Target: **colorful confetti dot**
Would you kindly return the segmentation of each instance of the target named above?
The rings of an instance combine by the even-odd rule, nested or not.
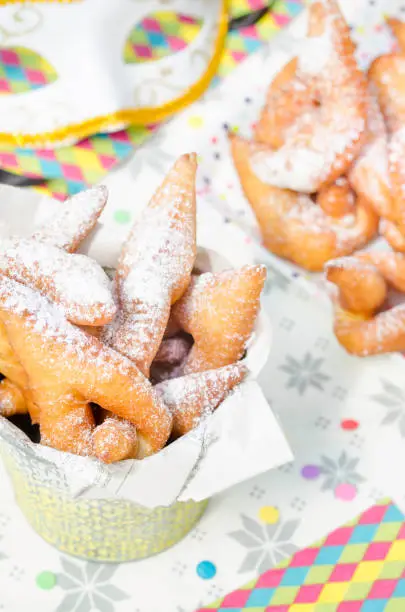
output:
[[[359,425],[358,421],[351,419],[344,419],[346,420],[342,420],[341,425],[342,429],[346,430],[347,431],[351,431],[356,430],[359,426]]]
[[[352,501],[356,497],[357,491],[356,487],[354,485],[347,483],[342,483],[335,488],[334,493],[336,498],[345,501]]]
[[[274,524],[278,522],[280,517],[280,515],[279,511],[276,507],[272,506],[263,506],[259,511],[259,516],[260,520],[267,524]]]
[[[56,584],[57,580],[56,576],[53,572],[49,571],[44,571],[36,576],[36,583],[38,587],[44,590],[50,590],[54,588]]]
[[[307,465],[306,465],[302,468],[301,473],[302,477],[308,480],[313,480],[319,477],[319,476],[321,472],[319,466],[315,465],[311,465],[309,464]]]
[[[126,210],[116,210],[114,214],[114,219],[117,223],[122,224],[126,224],[130,222],[131,216],[130,212]]]
[[[212,144],[216,144],[218,141],[217,137],[213,136],[211,140]]]
[[[197,129],[201,127],[203,127],[202,126],[204,122],[203,117],[198,115],[193,115],[188,118],[188,123],[190,127]]]
[[[212,579],[215,576],[217,572],[216,566],[210,561],[204,560],[206,561],[202,561],[197,565],[196,570],[198,576],[203,579],[206,580]]]

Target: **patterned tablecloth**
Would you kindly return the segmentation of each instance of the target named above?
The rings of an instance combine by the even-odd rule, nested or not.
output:
[[[278,415],[295,454],[294,462],[239,486],[213,499],[203,520],[184,541],[163,554],[142,562],[115,566],[90,564],[66,557],[42,542],[26,525],[12,497],[7,478],[0,472],[0,611],[13,612],[30,609],[53,612],[190,612],[212,602],[330,532],[382,497],[389,496],[405,510],[405,481],[401,469],[405,461],[405,361],[398,355],[360,360],[346,355],[333,337],[330,305],[321,287],[292,267],[263,252],[258,245],[252,219],[241,194],[229,157],[226,134],[230,128],[247,133],[257,114],[270,73],[277,68],[284,46],[281,39],[276,48],[266,49],[245,61],[222,85],[159,132],[133,156],[129,163],[106,178],[112,198],[108,213],[115,223],[131,223],[137,207],[145,204],[133,195],[141,193],[143,201],[176,155],[188,149],[198,150],[200,161],[198,192],[201,213],[207,200],[223,213],[222,222],[244,224],[247,239],[270,271],[263,301],[273,325],[273,349],[260,381],[266,395]],[[390,48],[391,43],[382,24],[382,2],[345,2],[351,21],[363,62],[380,49]],[[395,2],[396,13],[402,8]]]

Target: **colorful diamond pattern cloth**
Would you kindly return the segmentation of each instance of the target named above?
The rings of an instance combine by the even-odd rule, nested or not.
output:
[[[199,612],[281,612],[404,612],[405,605],[405,516],[391,501],[384,500],[365,511],[353,521],[334,531],[325,538],[311,546],[294,554],[291,558],[261,575],[255,580],[206,607],[201,608]]]
[[[51,83],[57,79],[57,73],[49,62],[35,52],[24,47],[11,47],[7,48],[0,48],[0,94],[14,94],[21,93],[37,89]]]
[[[134,126],[112,134],[98,134],[75,145],[52,150],[30,149],[10,147],[2,147],[0,154],[0,167],[15,173],[35,178],[42,177],[47,181],[38,190],[59,199],[63,199],[101,180],[107,173],[124,160],[138,147],[148,139],[153,127]],[[213,87],[250,54],[257,50],[276,33],[296,16],[303,7],[304,0],[277,0],[270,12],[256,25],[228,33],[226,48],[217,76],[214,80]],[[231,15],[236,16],[264,6],[263,0],[231,0]],[[176,29],[176,37],[188,36],[195,26],[178,21],[169,26]],[[125,57],[135,57],[133,49],[128,41],[125,50]],[[148,47],[149,51],[144,53],[152,56],[154,52]],[[185,46],[190,43],[182,39]]]
[[[196,38],[202,26],[202,21],[194,17],[181,14],[171,11],[160,11],[150,15],[134,26],[125,44],[124,51],[124,62],[129,63],[142,62],[160,59],[184,49]]]

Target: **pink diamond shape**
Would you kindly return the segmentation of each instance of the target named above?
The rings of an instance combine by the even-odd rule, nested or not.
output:
[[[135,54],[139,57],[147,58],[151,58],[152,56],[152,49],[145,45],[134,44],[133,47]]]
[[[381,560],[385,559],[389,551],[391,546],[391,542],[372,542],[369,546],[365,554],[363,559],[364,561]]]
[[[293,603],[314,603],[317,601],[320,594],[324,586],[325,585],[321,584],[317,585],[302,585]]]
[[[168,36],[167,38],[170,48],[174,51],[179,51],[183,49],[186,45],[184,41],[182,39],[175,36]]]
[[[100,155],[100,160],[102,164],[104,169],[108,169],[116,163],[116,158],[112,156],[104,155]]]
[[[311,566],[314,562],[319,552],[318,546],[313,548],[309,548],[299,551],[295,553],[290,563],[290,567],[296,567]]]
[[[77,167],[70,164],[63,164],[62,167],[64,176],[68,179],[77,181],[81,181],[83,180],[83,176],[81,170]]]
[[[13,154],[5,153],[0,153],[0,162],[2,166],[13,167],[18,167],[18,163],[17,159]]]
[[[402,524],[396,539],[405,539],[405,523]]]
[[[265,612],[289,612],[290,605],[276,605],[274,606],[269,606],[265,608]]]
[[[358,522],[360,524],[377,524],[381,522],[387,510],[388,505],[376,505],[371,508],[365,511],[361,516]]]
[[[346,545],[349,540],[353,532],[353,527],[342,527],[332,532],[326,539],[325,544],[326,546],[339,545]]]
[[[339,564],[335,566],[335,567],[329,579],[330,582],[345,582],[350,581],[356,569],[356,564]]]
[[[156,19],[146,17],[142,22],[142,24],[143,28],[147,31],[154,32],[161,32],[161,27],[159,23]]]
[[[395,579],[382,579],[380,580],[376,580],[373,585],[371,590],[367,597],[370,599],[389,599],[394,591],[397,585],[398,581]]]
[[[13,51],[9,49],[2,49],[0,52],[0,58],[2,62],[8,65],[19,65],[20,61],[18,55]]]
[[[232,56],[234,60],[238,63],[242,61],[246,56],[247,55],[246,52],[242,51],[232,51]]]
[[[259,588],[268,587],[266,588],[276,587],[279,585],[286,570],[282,569],[273,569],[266,572],[260,576],[255,587]]]
[[[46,160],[54,161],[56,159],[54,150],[42,149],[41,150],[37,150],[37,152],[40,158]]]
[[[221,604],[221,609],[232,608],[240,608],[244,607],[251,593],[251,590],[245,589],[241,589],[236,591],[235,591],[226,596]]]
[[[8,80],[4,79],[0,79],[0,92],[10,92],[10,85]]]
[[[31,83],[39,85],[43,85],[47,83],[46,79],[43,73],[37,70],[27,68],[25,71],[28,78]]]
[[[364,602],[364,600],[360,601],[349,601],[340,603],[337,609],[337,612],[360,612],[361,609]]]

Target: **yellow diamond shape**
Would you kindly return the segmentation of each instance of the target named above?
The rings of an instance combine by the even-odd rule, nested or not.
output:
[[[327,583],[321,592],[318,601],[324,603],[334,603],[343,601],[344,596],[349,586],[349,583]]]
[[[365,561],[360,563],[356,569],[352,579],[353,582],[371,582],[376,580],[379,576],[384,565],[384,561]]]

